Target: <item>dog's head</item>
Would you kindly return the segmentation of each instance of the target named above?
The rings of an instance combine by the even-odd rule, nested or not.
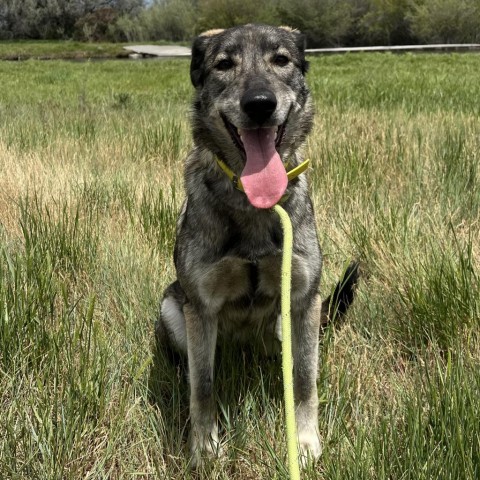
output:
[[[265,173],[276,178],[280,173],[278,159],[274,162],[275,156],[285,163],[304,140],[311,128],[313,113],[309,92],[304,77],[308,67],[304,52],[305,43],[303,35],[287,27],[272,27],[264,25],[247,25],[224,30],[214,30],[206,32],[195,39],[192,50],[191,79],[196,89],[193,124],[195,144],[209,149],[238,173],[242,172],[242,181],[245,187],[244,175],[249,182],[248,174],[266,168]]]

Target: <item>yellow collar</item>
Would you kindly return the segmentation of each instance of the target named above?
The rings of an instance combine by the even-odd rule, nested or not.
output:
[[[219,166],[227,176],[232,182],[235,188],[243,192],[244,191],[243,186],[239,177],[221,160],[217,158],[216,160]],[[308,168],[310,162],[309,158],[297,166],[287,172],[287,176],[289,181],[297,177],[301,174]]]

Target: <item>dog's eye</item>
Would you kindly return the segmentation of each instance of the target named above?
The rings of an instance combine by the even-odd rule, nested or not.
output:
[[[278,54],[274,56],[273,61],[274,64],[282,67],[287,65],[290,61],[288,57],[284,55]]]
[[[224,60],[220,60],[215,66],[216,69],[221,71],[225,71],[230,69],[234,67],[234,64],[232,60],[228,59],[222,59]]]

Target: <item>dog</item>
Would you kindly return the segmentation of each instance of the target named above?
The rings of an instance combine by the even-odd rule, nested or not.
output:
[[[291,218],[294,236],[291,291],[292,339],[296,420],[299,444],[303,455],[318,458],[321,452],[318,424],[317,372],[320,329],[333,317],[334,310],[342,315],[353,299],[353,290],[358,274],[358,264],[351,265],[332,297],[321,303],[318,292],[322,266],[322,257],[317,235],[313,208],[308,192],[306,174],[289,180],[286,171],[302,164],[301,148],[313,124],[313,105],[305,80],[308,64],[305,58],[305,40],[302,34],[290,28],[261,25],[247,25],[223,30],[212,30],[199,35],[193,42],[190,76],[195,92],[192,115],[193,149],[185,162],[185,183],[186,197],[177,224],[174,260],[178,279],[164,291],[157,330],[159,338],[187,356],[190,387],[190,430],[189,443],[192,466],[198,466],[205,455],[217,454],[220,449],[213,389],[214,361],[218,334],[243,342],[257,342],[267,354],[274,354],[281,342],[280,311],[280,276],[282,248],[282,231],[279,219],[271,207],[280,202]]]

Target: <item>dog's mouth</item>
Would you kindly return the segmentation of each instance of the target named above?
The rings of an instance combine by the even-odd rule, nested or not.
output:
[[[285,135],[286,122],[278,126],[253,129],[240,129],[236,127],[223,116],[222,117],[226,128],[234,143],[245,158],[245,165],[240,177],[247,198],[254,207],[263,209],[270,208],[280,201],[288,185],[288,180],[284,165],[278,152]]]
[[[241,134],[241,129],[238,128],[230,122],[228,120],[225,115],[222,114],[222,119],[224,123],[226,130],[228,131],[233,142],[240,151],[245,158],[246,153],[244,145]],[[275,147],[278,151],[283,141],[285,136],[285,132],[288,119],[282,124],[275,127],[271,127],[275,129]]]

